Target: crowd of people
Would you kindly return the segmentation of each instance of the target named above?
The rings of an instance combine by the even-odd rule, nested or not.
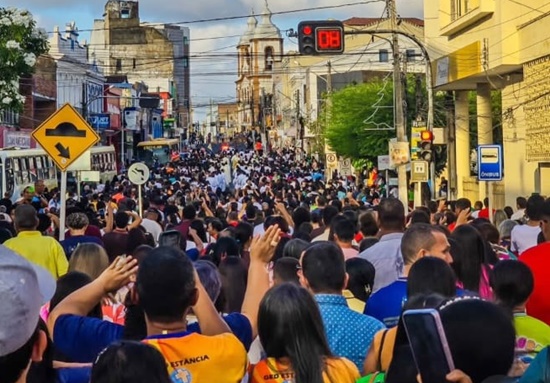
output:
[[[85,185],[81,195],[66,195],[66,232],[60,233],[59,210],[61,199],[58,190],[46,190],[41,180],[25,189],[19,201],[0,199],[0,383],[240,383],[366,383],[383,382],[406,383],[433,383],[421,364],[403,313],[427,312],[437,317],[444,335],[441,339],[426,339],[430,348],[443,342],[452,360],[444,374],[446,381],[463,383],[516,382],[527,383],[550,382],[550,271],[547,254],[550,249],[550,201],[538,195],[518,198],[516,208],[488,211],[489,201],[442,200],[411,209],[395,198],[381,198],[383,182],[364,182],[352,176],[324,179],[324,166],[313,158],[297,156],[292,152],[225,151],[215,155],[205,149],[191,150],[176,161],[153,168],[141,201],[136,188],[122,174],[104,185]]]

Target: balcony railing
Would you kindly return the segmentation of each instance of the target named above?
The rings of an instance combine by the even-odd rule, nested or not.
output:
[[[4,111],[0,111],[0,125],[15,126],[19,126],[20,117],[19,113],[10,110],[6,110]]]

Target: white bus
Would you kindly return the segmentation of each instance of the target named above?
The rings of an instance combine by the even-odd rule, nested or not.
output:
[[[39,179],[44,181],[45,186],[50,190],[58,186],[58,170],[56,166],[43,149],[31,149],[5,148],[0,150],[0,179],[1,195],[3,196],[7,193],[12,201],[17,201],[21,196],[24,189],[28,186],[33,185],[35,181]],[[106,147],[91,147],[91,170],[100,171],[100,179],[102,183],[109,181],[117,174],[116,163],[116,157],[114,147],[110,146]]]

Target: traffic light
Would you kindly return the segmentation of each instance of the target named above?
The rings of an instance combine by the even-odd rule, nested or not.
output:
[[[306,55],[340,54],[344,52],[344,27],[342,21],[332,20],[324,21],[304,21],[299,23],[298,28],[298,43],[300,53]]]
[[[433,133],[427,130],[420,133],[420,144],[419,159],[430,162],[434,159],[433,156]]]

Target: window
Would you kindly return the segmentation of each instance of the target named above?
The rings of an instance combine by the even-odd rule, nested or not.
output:
[[[379,52],[379,61],[382,62],[389,62],[389,53],[387,49],[380,49]]]
[[[189,65],[189,61],[188,57],[184,57],[183,60],[183,65],[186,69]]]
[[[136,60],[134,57],[132,60],[132,68],[135,69],[136,69]]]
[[[126,19],[130,18],[130,10],[128,9],[122,9],[120,12],[120,18],[122,19]]]
[[[267,71],[271,71],[273,66],[273,60],[274,62],[273,55],[273,48],[271,47],[266,47],[265,50],[265,70]]]
[[[121,71],[122,69],[122,64],[121,59],[116,59],[116,65],[115,67],[116,71]]]
[[[416,61],[417,57],[416,50],[412,49],[407,49],[406,52],[406,61],[409,62]]]
[[[188,45],[189,43],[189,38],[188,36],[184,36],[183,39],[184,45]]]

